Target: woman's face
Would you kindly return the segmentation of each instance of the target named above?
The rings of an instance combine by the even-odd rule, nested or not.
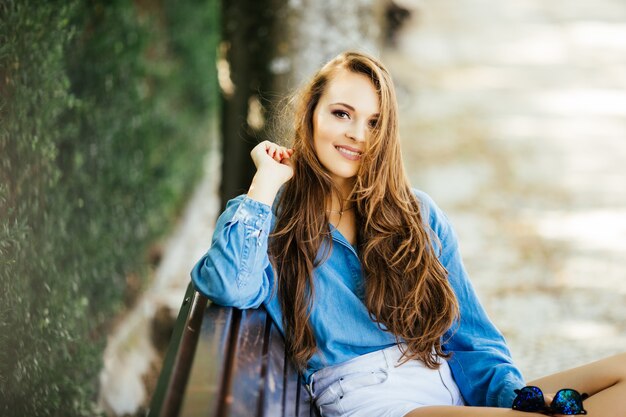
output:
[[[361,156],[365,149],[370,133],[375,126],[379,115],[379,100],[374,86],[368,77],[362,74],[352,72],[344,69],[339,69],[330,80],[313,113],[313,141],[314,149],[321,163],[329,173],[338,186],[351,186],[360,166]]]

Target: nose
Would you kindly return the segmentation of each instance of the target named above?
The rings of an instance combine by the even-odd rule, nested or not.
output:
[[[366,140],[366,136],[368,131],[366,122],[354,121],[350,126],[346,133],[349,138],[353,140],[358,142],[362,142]]]

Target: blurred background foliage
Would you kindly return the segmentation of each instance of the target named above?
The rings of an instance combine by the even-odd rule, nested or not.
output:
[[[215,120],[218,103],[215,63],[219,29],[217,0],[87,1],[47,2],[8,0],[0,4],[0,414],[4,416],[79,416],[96,414],[97,378],[111,318],[134,298],[127,289],[143,285],[149,267],[148,246],[168,231],[202,171],[202,161],[208,148],[207,127]]]

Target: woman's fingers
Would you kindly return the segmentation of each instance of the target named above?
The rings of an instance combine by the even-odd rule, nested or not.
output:
[[[263,141],[256,146],[251,152],[251,155],[255,164],[258,168],[261,163],[267,163],[263,161],[268,157],[276,162],[280,163],[293,155],[293,149],[289,149],[285,147],[269,141]]]
[[[284,148],[284,151],[282,155],[282,159],[286,159],[290,158],[293,154],[294,150],[292,149],[290,149]]]
[[[293,153],[292,151],[291,153],[287,152],[283,158],[280,162],[280,163],[288,166],[293,168],[292,162],[291,160],[291,156]]]
[[[283,147],[281,150],[279,162],[284,160],[290,158],[293,153],[293,151],[292,149],[290,153],[288,149]]]
[[[287,158],[291,155],[289,155],[286,148],[284,147],[279,147],[276,151],[274,155],[274,159],[279,162],[285,158]]]
[[[286,147],[277,145],[277,144],[271,142],[267,142],[266,147],[266,151],[268,155],[276,161],[280,162],[284,159],[290,157],[293,153],[293,149],[287,149]]]

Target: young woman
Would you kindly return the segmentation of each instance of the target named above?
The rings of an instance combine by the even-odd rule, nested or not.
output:
[[[218,220],[211,248],[191,271],[196,288],[218,304],[240,308],[265,307],[285,336],[287,351],[304,376],[313,400],[323,416],[506,416],[582,412],[576,391],[563,391],[551,399],[560,388],[570,388],[589,395],[583,406],[591,417],[626,416],[626,356],[621,355],[532,382],[537,387],[518,391],[526,385],[510,356],[505,340],[484,312],[462,264],[455,234],[444,214],[426,194],[410,187],[402,164],[398,134],[397,105],[391,77],[381,62],[362,53],[345,52],[326,64],[303,90],[295,115],[295,130],[290,148],[263,141],[250,152],[257,169],[248,193],[231,200]],[[511,407],[538,411],[523,414]],[[549,394],[542,398],[538,388]]]

